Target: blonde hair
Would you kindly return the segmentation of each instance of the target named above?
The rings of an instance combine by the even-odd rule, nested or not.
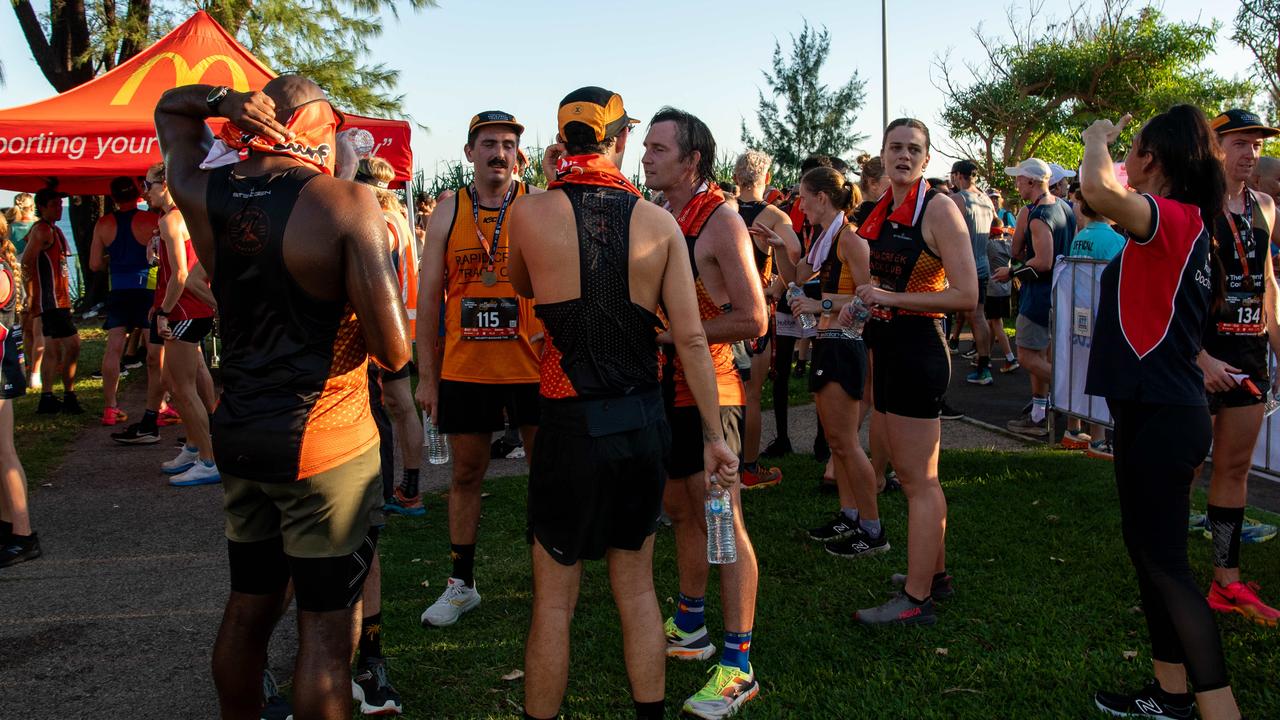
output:
[[[739,186],[747,186],[752,187],[766,183],[773,162],[772,156],[758,150],[747,150],[736,161],[733,173],[733,177]]]
[[[20,269],[16,257],[16,248],[12,242],[9,225],[1,213],[0,215],[0,260],[2,260],[9,266],[15,285],[14,292],[17,292],[17,288],[21,287],[20,280]]]
[[[164,162],[158,162],[149,167],[145,175],[146,181],[153,184],[166,182],[166,167]]]
[[[867,153],[860,154],[856,161],[859,167],[859,186],[864,196],[870,194],[871,183],[879,180],[885,176],[882,158],[878,156],[872,156]]]
[[[375,156],[367,158],[367,165],[370,173],[379,183],[390,184],[395,178],[395,171],[391,164],[387,161],[381,158]]]

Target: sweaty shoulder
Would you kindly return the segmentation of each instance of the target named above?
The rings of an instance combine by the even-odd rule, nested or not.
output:
[[[746,226],[741,216],[725,203],[716,208],[707,221],[702,234],[710,232],[718,236],[731,236],[740,232],[745,236]]]
[[[638,228],[655,234],[666,233],[680,234],[679,225],[669,211],[653,203],[642,199],[636,203],[631,222],[633,229]]]
[[[783,211],[775,205],[769,204],[762,210],[760,217],[757,217],[757,222],[762,222],[767,225],[774,228],[784,225],[790,227],[792,223],[791,218]]]

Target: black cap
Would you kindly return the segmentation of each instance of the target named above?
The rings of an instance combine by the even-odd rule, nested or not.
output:
[[[1242,109],[1236,108],[1225,111],[1210,121],[1211,128],[1219,135],[1235,132],[1255,131],[1261,133],[1265,137],[1272,137],[1280,134],[1280,130],[1266,125],[1255,113]]]
[[[111,179],[109,194],[117,202],[127,202],[138,199],[140,195],[138,184],[133,177],[122,176]]]
[[[966,177],[972,177],[978,169],[977,164],[970,160],[961,160],[954,163],[951,169],[951,173],[958,173]]]
[[[34,195],[34,203],[37,208],[42,207],[51,201],[57,199],[62,199],[70,196],[68,194],[58,191],[52,187],[48,187],[38,190]]]

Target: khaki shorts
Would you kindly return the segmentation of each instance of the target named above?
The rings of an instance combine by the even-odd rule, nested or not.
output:
[[[325,558],[346,556],[354,552],[365,539],[371,527],[382,524],[382,496],[379,449],[377,443],[359,456],[335,468],[308,478],[288,483],[263,483],[222,474],[227,539],[235,542],[252,543],[282,536],[285,555],[301,558]]]

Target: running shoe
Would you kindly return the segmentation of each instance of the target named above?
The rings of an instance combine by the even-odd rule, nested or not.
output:
[[[180,414],[169,405],[159,411],[157,422],[158,426],[165,426],[179,424],[182,422]]]
[[[712,677],[703,688],[686,700],[682,708],[684,713],[708,720],[730,717],[738,712],[742,705],[757,697],[760,687],[754,676],[754,668],[749,666],[749,671],[745,672],[736,666],[717,664],[708,670]]]
[[[758,467],[756,472],[743,469],[741,473],[742,490],[750,490],[775,486],[781,483],[782,473],[778,467]]]
[[[782,457],[793,452],[789,438],[775,438],[760,454],[764,457],[775,458]]]
[[[1102,437],[1101,439],[1093,440],[1086,451],[1087,456],[1094,458],[1108,460],[1114,460],[1112,442]]]
[[[198,460],[187,470],[170,478],[168,485],[176,487],[188,487],[221,483],[220,474],[216,465],[213,461]]]
[[[1076,450],[1087,449],[1093,440],[1088,433],[1068,431],[1064,432],[1061,442],[1062,447],[1069,450]]]
[[[807,360],[799,360],[794,367],[793,377],[800,379],[805,379],[808,375]]]
[[[28,536],[20,536],[11,534],[0,551],[0,568],[7,567],[39,558],[42,554],[39,542],[38,533],[33,532]]]
[[[270,670],[264,669],[263,674],[263,707],[260,714],[260,720],[293,720],[293,712],[290,704],[281,695],[275,679]]]
[[[959,354],[959,338],[948,338],[948,348],[951,355],[955,355]]]
[[[921,604],[916,604],[903,592],[898,592],[882,605],[872,608],[858,610],[853,618],[862,625],[871,626],[898,625],[933,625],[937,620],[932,598]]]
[[[957,420],[965,417],[964,413],[953,408],[947,403],[944,400],[941,404],[940,418],[944,420]]]
[[[1249,621],[1269,627],[1276,627],[1280,620],[1280,612],[1264,603],[1258,596],[1261,587],[1255,582],[1244,583],[1237,581],[1224,587],[1215,582],[1211,582],[1211,587],[1207,598],[1209,606],[1215,611],[1223,613],[1238,613]]]
[[[426,512],[420,493],[413,496],[406,495],[400,485],[393,490],[393,496],[384,505],[384,511],[411,517],[417,517],[424,516]]]
[[[37,406],[36,414],[56,414],[61,412],[61,401],[51,393],[42,393]]]
[[[1208,528],[1208,523],[1207,514],[1194,512],[1189,515],[1188,522],[1188,532],[1193,533],[1198,531],[1202,531]]]
[[[859,527],[853,534],[843,539],[826,543],[824,547],[827,553],[839,557],[852,559],[868,557],[888,551],[891,547],[887,540],[887,534],[882,530],[878,538],[871,538],[867,533]]]
[[[977,357],[977,353],[976,348],[971,348],[959,354],[963,359],[974,359]]]
[[[858,531],[857,521],[851,521],[843,512],[837,511],[826,524],[808,530],[808,536],[813,540],[826,543],[842,540],[851,536]]]
[[[966,382],[970,384],[986,386],[992,385],[994,381],[989,368],[982,368],[966,374]]]
[[[710,640],[705,624],[694,631],[686,633],[677,626],[673,617],[668,617],[664,623],[664,629],[666,636],[666,653],[667,657],[683,660],[703,661],[713,656],[717,649]]]
[[[1273,539],[1277,534],[1277,528],[1275,525],[1265,524],[1246,518],[1243,525],[1241,535],[1241,540],[1242,544],[1259,544]]]
[[[947,574],[940,578],[936,576],[932,582],[930,591],[931,597],[937,600],[949,598],[955,594],[953,579],[951,575]],[[899,588],[905,587],[907,580],[907,574],[894,573],[890,579],[892,584]]]
[[[105,407],[101,421],[101,425],[106,426],[113,426],[119,423],[128,422],[128,414],[116,407]]]
[[[357,703],[361,714],[382,716],[387,715],[399,715],[403,712],[401,698],[399,694],[391,684],[387,674],[385,660],[379,659],[368,662],[362,662],[362,667],[352,681],[352,694],[353,702]]]
[[[1000,368],[1000,372],[1004,374],[1012,373],[1020,369],[1020,363],[1016,360],[1012,361],[1008,361]]]
[[[481,601],[481,597],[475,588],[466,586],[460,579],[449,577],[446,588],[439,598],[422,613],[420,620],[423,627],[444,627],[456,624],[462,615],[478,606]]]
[[[60,412],[64,414],[80,415],[85,412],[79,403],[76,394],[71,392],[66,392],[63,397],[61,404]]]
[[[185,472],[193,467],[199,459],[198,449],[195,446],[185,445],[179,452],[177,456],[161,465],[161,470],[164,474],[171,475],[176,475]]]
[[[885,473],[885,481],[882,487],[879,489],[879,493],[902,491],[902,486],[895,471],[890,470]]]
[[[1037,423],[1031,420],[1030,415],[1023,415],[1017,419],[1009,421],[1006,425],[1007,429],[1015,433],[1035,437],[1047,437],[1048,433],[1047,427],[1044,422]]]
[[[501,437],[491,443],[490,459],[503,459],[507,457],[509,453],[516,448],[521,446],[517,443],[510,443],[503,437]]]
[[[512,460],[523,459],[527,456],[522,445],[515,447],[505,455],[505,459]]]
[[[1117,717],[1155,718],[1167,720],[1190,720],[1195,717],[1194,696],[1189,693],[1176,695],[1162,691],[1158,682],[1154,680],[1141,690],[1131,693],[1113,693],[1101,691],[1095,693],[1094,699],[1096,707],[1107,714]]]
[[[145,351],[139,349],[139,351],[129,356],[122,357],[122,368],[127,369],[134,369],[142,367],[145,361]]]
[[[111,438],[118,443],[129,445],[150,444],[156,444],[159,440],[159,434],[157,428],[144,429],[141,423],[133,423],[127,427],[127,429],[121,432],[111,433]]]

